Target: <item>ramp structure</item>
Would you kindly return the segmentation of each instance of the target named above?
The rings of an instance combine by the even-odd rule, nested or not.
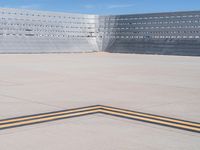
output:
[[[80,14],[62,13],[37,11],[16,9],[12,9],[0,8],[0,53],[52,53],[75,52],[86,52],[103,51],[115,53],[129,53],[175,55],[200,56],[200,11],[177,12],[165,13],[140,14],[126,15],[118,15],[104,16]]]

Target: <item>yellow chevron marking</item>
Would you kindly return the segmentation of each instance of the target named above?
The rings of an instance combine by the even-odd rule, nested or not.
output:
[[[0,121],[0,130],[8,128],[13,128],[19,126],[29,125],[39,123],[57,120],[58,119],[63,119],[73,117],[75,117],[97,113],[101,113],[121,117],[138,120],[161,125],[177,128],[200,133],[200,123],[196,123],[187,121],[170,118],[149,114],[127,110],[112,107],[97,105],[96,106],[92,106],[81,108],[72,109],[68,110],[64,110],[59,112],[52,112],[44,114],[38,114],[30,116],[26,116],[17,118],[13,118]]]

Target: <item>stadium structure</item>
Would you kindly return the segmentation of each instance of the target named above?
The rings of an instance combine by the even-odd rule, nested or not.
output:
[[[189,55],[200,55],[200,11],[177,12],[165,13],[140,14],[126,15],[116,15],[104,16],[80,14],[62,13],[39,11],[16,9],[11,9],[1,8],[0,11],[1,16],[0,19],[0,53],[47,53],[78,52],[86,52],[101,51],[123,53],[134,53],[157,54]]]

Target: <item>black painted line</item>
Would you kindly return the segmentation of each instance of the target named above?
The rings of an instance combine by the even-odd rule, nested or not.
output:
[[[185,128],[181,128],[176,126],[172,126],[164,124],[162,124],[154,122],[147,121],[138,119],[130,118],[132,117],[127,117],[119,115],[107,113],[105,112],[103,112],[101,113],[106,115],[118,117],[127,119],[134,120],[147,123],[154,124],[167,127],[178,129],[192,132],[199,133],[200,133],[200,131],[197,131]]]
[[[149,114],[151,113],[146,113],[135,111],[123,109],[114,107],[101,105],[102,107],[102,109],[106,109],[107,110],[106,108],[116,109],[120,111],[120,110],[134,113],[138,113],[142,115],[144,114],[145,115],[149,115],[151,118],[151,116],[154,117],[158,117],[163,118],[163,121],[168,121],[166,120],[164,119],[170,119],[176,121],[181,121],[182,122],[194,124],[194,127],[196,124],[199,128],[200,127],[200,123],[186,120],[179,119],[175,118],[167,117],[159,115]],[[146,116],[141,116],[144,117]],[[152,118],[155,119],[157,118]]]
[[[106,110],[101,112],[104,113],[112,115],[120,116],[126,118],[130,118],[139,120],[144,121],[151,122],[149,123],[161,124],[173,127],[177,127],[177,128],[190,130],[194,132],[200,132],[200,128],[196,127],[191,127],[186,125],[182,125],[173,123],[165,122],[166,121],[161,121],[153,119],[150,119],[139,116],[138,118],[138,116],[123,114],[123,113],[108,111]]]
[[[110,112],[114,112],[115,113],[116,112],[117,113],[129,115],[134,116],[145,118],[155,120],[166,122],[177,124],[182,125],[193,127],[197,128],[196,127],[196,126],[186,124],[177,122],[175,121],[169,121],[163,120],[161,117],[161,119],[149,117],[138,115],[133,114],[129,113],[122,112],[115,110],[107,110],[106,108],[102,108],[102,110],[105,110]]]
[[[23,120],[16,121],[12,121],[12,119],[10,122],[4,123],[0,123],[0,127],[1,125],[5,125],[9,124],[7,125],[15,123],[28,121],[32,120],[43,119],[51,117],[61,116],[64,115],[68,115],[78,113],[90,111],[95,111],[99,109],[97,108],[92,108],[94,109],[91,108],[91,109],[78,111],[80,110],[78,109],[77,108],[75,112],[67,112],[69,111],[64,112],[61,114],[56,114],[52,113],[48,115],[50,116],[41,116],[43,117],[37,116],[37,118],[23,118]]]
[[[196,132],[200,133],[200,123],[171,118],[157,115],[150,114],[134,111],[126,110],[124,109],[107,106],[99,105],[92,105],[94,106],[83,107],[71,109],[52,112],[38,114],[25,116],[18,117],[0,120],[0,130],[18,127],[21,126],[30,125],[40,123],[47,122],[64,119],[74,117],[82,116],[90,114],[101,113],[118,117],[131,119],[154,124],[176,128],[189,131]],[[143,115],[147,115],[148,116],[143,116]],[[170,120],[165,120],[165,119],[169,119]],[[6,120],[6,123],[2,123],[5,122]],[[138,114],[133,114],[136,113]],[[19,119],[21,120],[16,120]],[[189,123],[191,124],[186,124]],[[193,124],[195,125],[190,125]]]
[[[96,107],[101,107],[98,105],[95,105],[91,106],[77,108],[69,109],[58,111],[54,111],[45,113],[41,113],[37,114],[29,115],[24,116],[16,117],[5,119],[0,120],[0,125],[2,124],[6,124],[1,122],[9,122],[7,123],[12,122],[10,123],[15,122],[12,120],[22,119],[26,120],[28,118],[35,117],[37,118],[33,118],[36,119],[38,118],[36,117],[41,117],[39,116],[46,115],[50,115],[48,116],[58,113],[66,113],[70,111],[79,111],[81,109],[91,109]],[[22,121],[24,120],[19,120]],[[97,108],[99,109],[101,108]]]
[[[25,126],[38,124],[45,123],[53,121],[61,120],[66,119],[78,117],[89,115],[95,114],[98,112],[93,112],[95,113],[89,113],[85,114],[77,115],[66,117],[53,119],[45,121],[41,121],[32,123],[29,123],[18,125],[8,127],[0,128],[0,130],[10,129],[14,128],[21,127]]]

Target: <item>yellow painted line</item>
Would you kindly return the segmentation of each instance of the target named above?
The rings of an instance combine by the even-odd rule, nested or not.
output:
[[[184,130],[189,130],[197,132],[200,132],[200,128],[187,126],[188,125],[184,125],[173,123],[167,122],[153,119],[141,117],[139,116],[135,116],[128,114],[124,114],[119,112],[115,112],[107,110],[101,110],[102,113],[110,114],[111,115],[115,115],[123,117],[135,119],[143,121],[145,121],[158,124],[169,126],[177,128],[186,129]]]
[[[176,119],[159,116],[148,114],[126,110],[123,109],[110,107],[106,106],[96,105],[97,106],[92,106],[79,108],[61,111],[59,112],[52,112],[44,114],[38,114],[30,116],[26,116],[17,118],[9,119],[0,121],[0,130],[2,129],[11,128],[19,126],[29,125],[39,123],[51,121],[59,119],[63,119],[71,117],[77,117],[82,115],[86,115],[96,113],[102,113],[110,115],[138,120],[152,123],[162,125],[178,128],[195,132],[200,132],[200,123],[195,123]]]
[[[0,125],[0,129],[10,128],[13,127],[26,125],[31,124],[43,122],[52,121],[57,119],[61,119],[70,117],[74,117],[82,115],[85,115],[93,113],[97,113],[100,111],[98,110],[87,110],[89,111],[82,112],[78,112],[71,114],[67,114],[58,116],[54,116],[46,118],[43,118],[31,120],[21,122],[17,122],[8,124]]]
[[[90,107],[84,108],[80,108],[69,110],[64,111],[60,112],[54,112],[46,114],[44,114],[33,116],[29,116],[25,117],[27,116],[20,118],[15,118],[6,120],[0,121],[0,124],[3,124],[13,122],[22,121],[31,119],[35,119],[43,117],[48,117],[56,115],[60,115],[68,113],[74,113],[78,111],[87,111],[93,109],[99,109],[102,107],[98,106],[92,106]]]
[[[103,109],[110,111],[117,111],[123,113],[128,113],[132,115],[137,115],[143,117],[148,117],[153,119],[157,119],[165,121],[175,122],[176,123],[183,124],[191,126],[200,127],[200,124],[198,123],[189,122],[175,119],[165,117],[152,115],[148,114],[141,113],[137,112],[130,111],[128,110],[124,110],[116,108],[109,107],[105,106],[102,106],[102,110]]]

